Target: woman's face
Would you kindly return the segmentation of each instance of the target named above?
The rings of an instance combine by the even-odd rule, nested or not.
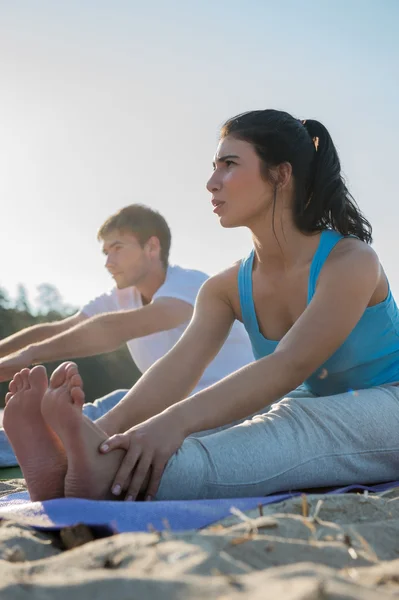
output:
[[[248,225],[269,210],[273,202],[274,186],[261,176],[261,162],[254,149],[250,143],[227,136],[220,141],[214,161],[214,171],[207,184],[207,189],[212,195],[211,201],[223,227],[235,227]]]

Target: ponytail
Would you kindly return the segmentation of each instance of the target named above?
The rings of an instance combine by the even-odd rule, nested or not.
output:
[[[298,227],[305,231],[317,228],[331,228],[345,235],[354,235],[368,244],[372,242],[372,229],[370,224],[360,211],[354,199],[349,192],[342,177],[339,157],[330,135],[326,128],[317,120],[306,120],[301,122],[311,139],[314,146],[314,154],[311,162],[307,180],[305,184],[306,202],[302,209],[293,212]]]

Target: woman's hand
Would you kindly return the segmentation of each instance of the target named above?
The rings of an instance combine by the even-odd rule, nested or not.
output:
[[[112,484],[112,493],[119,496],[122,491],[126,490],[125,500],[135,500],[140,491],[145,487],[145,500],[151,500],[157,492],[164,469],[168,461],[181,446],[186,436],[179,420],[176,416],[176,411],[166,411],[142,423],[133,427],[122,434],[118,434],[111,437],[100,446],[100,452],[105,453],[117,449],[123,449],[127,451]]]

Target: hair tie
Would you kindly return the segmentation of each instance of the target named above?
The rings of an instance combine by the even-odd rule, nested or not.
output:
[[[318,151],[319,143],[320,141],[318,136],[314,136],[316,137],[312,137],[312,141],[314,145],[316,153]],[[300,121],[307,130],[306,125],[307,120],[305,119]]]

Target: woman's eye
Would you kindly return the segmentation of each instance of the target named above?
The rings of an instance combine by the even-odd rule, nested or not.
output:
[[[233,161],[227,160],[226,159],[225,164],[228,168],[229,167],[234,164],[236,164]]]

